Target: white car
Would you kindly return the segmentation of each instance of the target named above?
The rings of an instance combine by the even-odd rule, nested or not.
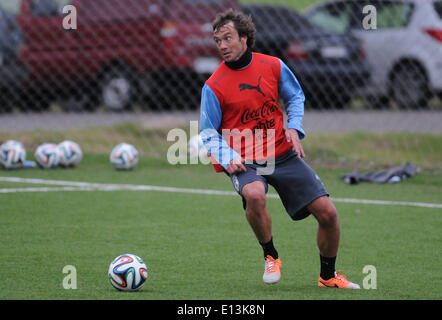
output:
[[[351,32],[363,41],[366,50],[367,60],[371,67],[371,85],[366,86],[362,93],[373,106],[384,106],[390,101],[394,101],[399,108],[422,108],[426,107],[430,98],[436,94],[442,99],[442,0],[333,0],[316,4],[307,8],[304,14],[312,23],[328,30],[343,33]]]

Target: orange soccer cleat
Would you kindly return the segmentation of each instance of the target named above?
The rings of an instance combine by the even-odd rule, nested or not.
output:
[[[318,286],[321,287],[334,287],[338,288],[355,289],[360,289],[360,285],[351,282],[347,279],[345,275],[340,274],[340,270],[336,273],[335,271],[335,277],[331,278],[327,280],[322,279],[320,275],[319,277]]]
[[[269,255],[267,255],[265,259],[265,270],[263,276],[263,281],[267,284],[274,284],[279,282],[281,275],[281,263],[280,259],[274,259]]]

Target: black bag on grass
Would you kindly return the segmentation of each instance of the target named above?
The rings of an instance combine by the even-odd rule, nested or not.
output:
[[[363,174],[360,173],[356,170],[351,173],[342,175],[341,178],[345,183],[350,184],[357,184],[361,182],[384,183],[392,183],[399,182],[409,177],[414,176],[417,172],[417,167],[411,163],[406,163],[405,165],[392,168],[393,169],[386,170],[374,171]]]

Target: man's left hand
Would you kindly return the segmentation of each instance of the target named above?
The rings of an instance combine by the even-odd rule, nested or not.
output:
[[[295,151],[299,159],[300,158],[304,158],[305,156],[304,150],[303,149],[299,138],[298,131],[295,129],[287,129],[285,133],[286,135],[287,141],[292,143],[294,151]]]

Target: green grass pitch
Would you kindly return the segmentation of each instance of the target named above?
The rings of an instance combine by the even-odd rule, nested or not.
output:
[[[318,288],[319,254],[316,245],[316,222],[313,217],[297,222],[291,221],[278,199],[268,199],[268,206],[273,218],[274,240],[283,263],[281,283],[269,287],[261,281],[264,263],[261,250],[245,218],[239,196],[191,194],[153,191],[56,191],[50,192],[0,193],[0,245],[1,265],[0,300],[18,299],[57,300],[130,300],[134,299],[149,300],[276,300],[355,299],[359,300],[410,299],[441,299],[441,243],[442,213],[440,208],[428,208],[393,205],[379,205],[335,202],[339,214],[342,231],[341,244],[336,266],[353,281],[363,286],[364,280],[369,274],[362,271],[366,265],[376,267],[376,289],[344,290]],[[128,172],[119,172],[112,168],[106,155],[86,154],[81,164],[73,169],[40,170],[36,168],[10,171],[0,169],[0,176],[120,184],[134,184],[233,191],[230,181],[223,174],[215,174],[211,166],[197,165],[170,165],[164,160],[142,158],[136,169]],[[384,185],[363,184],[349,187],[339,180],[340,175],[349,170],[315,168],[333,198],[347,198],[417,202],[440,203],[442,192],[440,176],[423,173],[398,184]],[[150,273],[147,282],[139,292],[127,293],[117,291],[110,284],[107,277],[108,266],[115,257],[124,253],[138,254],[146,263]],[[62,272],[66,264],[76,267],[77,289],[63,289],[63,280],[67,275]],[[43,186],[0,181],[0,189]]]

